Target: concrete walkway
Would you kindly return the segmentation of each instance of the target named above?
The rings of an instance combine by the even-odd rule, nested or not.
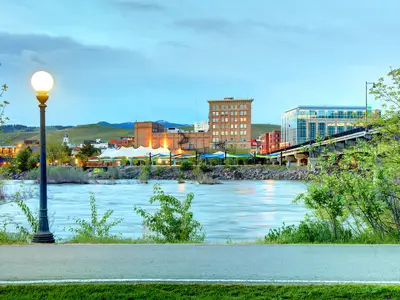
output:
[[[16,246],[0,246],[0,284],[21,283],[107,282],[187,282],[278,283],[344,283],[348,282],[379,283],[400,283],[400,246],[394,245],[84,245],[38,245]]]

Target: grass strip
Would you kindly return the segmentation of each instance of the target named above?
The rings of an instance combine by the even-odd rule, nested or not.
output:
[[[0,286],[0,299],[61,299],[65,300],[74,299],[100,299],[104,300],[119,299],[143,300],[156,299],[232,299],[340,299],[400,299],[400,286],[390,285],[219,285],[197,284],[73,284],[61,285],[18,285]]]

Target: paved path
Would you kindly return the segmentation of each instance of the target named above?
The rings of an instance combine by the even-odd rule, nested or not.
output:
[[[400,283],[400,246],[390,245],[377,246],[371,245],[207,245],[28,245],[26,246],[0,246],[0,284],[22,282],[55,282],[145,282],[149,281],[166,282],[201,282],[296,283],[341,283],[347,282],[386,283]]]

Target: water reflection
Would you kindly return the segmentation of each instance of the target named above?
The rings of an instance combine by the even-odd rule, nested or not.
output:
[[[137,205],[154,212],[156,207],[148,202],[153,193],[153,184],[158,183],[166,193],[184,199],[187,193],[192,192],[195,196],[192,203],[192,209],[196,219],[202,223],[207,233],[207,241],[224,241],[228,238],[239,241],[252,240],[265,235],[269,229],[280,227],[284,221],[288,225],[297,223],[302,220],[306,211],[304,207],[291,203],[295,196],[305,190],[305,186],[302,182],[286,181],[227,181],[219,185],[178,184],[174,181],[152,181],[146,185],[137,184],[136,181],[130,181],[124,180],[115,185],[98,184],[94,185],[48,185],[50,222],[53,230],[57,237],[66,238],[71,234],[63,229],[67,226],[75,225],[68,217],[89,218],[90,214],[89,195],[94,192],[100,215],[107,209],[114,210],[113,219],[124,218],[123,222],[113,230],[113,234],[121,232],[126,237],[139,237],[143,231],[141,220],[133,211],[133,206]],[[1,205],[1,213],[9,213],[16,216],[16,221],[26,223],[25,217],[20,214],[19,208],[10,204]],[[37,186],[30,182],[25,182],[23,186],[36,189],[28,198],[27,203],[34,210],[38,210],[38,197]],[[10,192],[14,192],[20,189],[19,183],[8,182],[5,189]]]

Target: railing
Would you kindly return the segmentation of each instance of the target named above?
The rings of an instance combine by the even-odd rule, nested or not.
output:
[[[359,127],[357,128],[332,135],[328,136],[325,136],[321,141],[337,138],[353,134],[365,131],[365,127]],[[286,151],[303,147],[312,144],[316,143],[319,141],[316,139],[312,139],[314,140],[310,140],[303,143],[298,144],[272,151],[269,153],[278,153],[284,151]]]

